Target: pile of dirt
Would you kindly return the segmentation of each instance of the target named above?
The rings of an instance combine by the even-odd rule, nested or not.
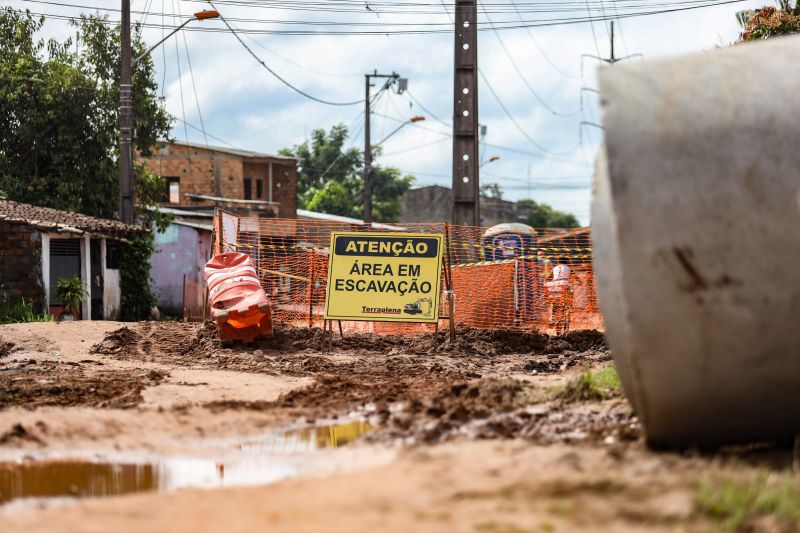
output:
[[[550,400],[550,395],[526,381],[486,379],[449,385],[431,397],[415,399],[403,408],[387,413],[382,422],[383,430],[370,436],[372,441],[401,440],[411,443],[432,443],[458,438],[480,439],[497,438],[523,438],[542,444],[550,444],[558,442],[577,443],[586,442],[611,444],[636,441],[642,436],[640,424],[626,401],[621,399],[577,405],[572,405]]]
[[[17,445],[24,442],[32,442],[38,444],[44,444],[43,440],[33,432],[28,429],[19,423],[16,423],[8,430],[0,434],[0,445],[6,445],[10,444]],[[40,421],[37,424],[38,429],[46,431],[46,425]]]
[[[15,346],[14,343],[3,340],[5,339],[0,335],[0,358],[4,357],[10,354]]]
[[[220,369],[303,376],[341,370],[342,359],[357,357],[362,361],[395,356],[426,356],[428,360],[436,360],[445,367],[468,368],[479,375],[488,369],[504,372],[550,373],[569,368],[583,361],[602,361],[610,358],[603,334],[596,331],[574,331],[557,338],[539,333],[459,328],[455,343],[449,343],[446,331],[409,336],[368,334],[349,334],[342,338],[336,334],[330,352],[322,352],[323,331],[318,328],[302,328],[276,323],[273,339],[260,341],[250,345],[221,346],[215,323],[208,321],[204,324],[172,322],[142,322],[113,331],[100,343],[92,347],[92,353],[123,359],[156,362],[185,366],[205,366]]]
[[[113,371],[90,369],[84,364],[71,362],[41,361],[31,359],[3,367],[0,372],[0,409],[16,406],[32,409],[43,406],[87,406],[105,408],[132,408],[142,402],[141,392],[144,388],[157,384],[166,377],[167,373],[151,370],[141,370]]]
[[[132,330],[128,327],[122,327],[107,334],[102,341],[91,348],[92,353],[107,355],[115,355],[123,353],[127,355],[128,351],[135,348],[141,338],[141,334]]]

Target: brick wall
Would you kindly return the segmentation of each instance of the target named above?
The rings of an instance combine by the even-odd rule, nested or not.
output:
[[[278,164],[273,164],[273,200],[280,203],[279,212],[280,218],[295,218],[297,206],[297,182],[296,165],[288,164],[284,165]]]
[[[37,309],[41,309],[44,304],[44,289],[42,283],[41,236],[40,232],[28,226],[8,223],[0,221],[0,306],[4,297],[8,297],[8,303],[13,303],[23,298],[34,303]]]
[[[164,177],[180,177],[180,204],[186,204],[193,203],[184,197],[186,193],[210,195],[215,195],[214,180],[214,162],[213,157],[209,152],[178,145],[173,145],[164,149],[161,154],[156,153],[150,159],[139,158],[138,161],[144,164],[146,168],[152,172]]]
[[[180,205],[203,205],[203,203],[185,198],[185,193],[209,195],[235,199],[244,199],[244,176],[250,177],[252,181],[252,199],[269,200],[268,181],[269,163],[262,160],[251,160],[232,154],[211,151],[201,148],[172,144],[156,152],[149,158],[137,158],[141,163],[152,172],[165,177],[180,177]],[[295,217],[297,204],[296,165],[277,158],[273,163],[273,201],[281,203],[279,217]],[[257,179],[262,181],[262,196],[257,198]],[[219,180],[218,187],[215,180],[217,175]]]

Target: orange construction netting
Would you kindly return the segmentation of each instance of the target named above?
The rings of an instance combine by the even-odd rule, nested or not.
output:
[[[434,233],[445,235],[445,244],[440,304],[439,325],[341,321],[342,329],[350,332],[405,333],[431,331],[437,327],[447,328],[451,297],[455,324],[483,329],[538,330],[552,333],[572,329],[603,329],[603,321],[598,309],[592,267],[589,229],[537,229],[533,231],[501,231],[494,229],[438,223],[366,224],[341,222],[241,216],[218,210],[214,222],[214,253],[237,251],[249,254],[255,263],[259,278],[271,303],[273,320],[290,324],[322,327],[323,323],[330,238],[333,231],[360,231]],[[553,297],[548,286],[556,265],[569,266],[568,297]]]

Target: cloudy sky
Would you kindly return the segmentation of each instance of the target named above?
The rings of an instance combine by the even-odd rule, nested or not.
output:
[[[596,76],[597,61],[583,55],[609,57],[609,23],[602,22],[491,30],[504,25],[519,25],[520,19],[534,23],[585,16],[607,17],[693,4],[715,4],[721,0],[605,0],[546,2],[535,0],[492,0],[481,5],[479,42],[479,66],[485,78],[479,86],[480,123],[487,126],[482,158],[500,157],[482,168],[481,181],[499,183],[508,199],[532,198],[577,215],[581,222],[588,225],[592,163],[603,131],[581,122],[598,123]],[[386,93],[375,103],[372,121],[373,142],[379,141],[405,120],[418,114],[427,120],[404,128],[386,142],[379,164],[395,166],[416,177],[417,185],[450,184],[453,44],[452,34],[293,35],[266,31],[307,30],[324,31],[400,29],[402,24],[422,23],[426,29],[449,30],[450,17],[438,0],[358,1],[350,0],[326,1],[301,0],[220,0],[214,4],[256,55],[287,81],[315,97],[345,103],[363,99],[365,72],[397,72],[409,79],[409,94]],[[364,105],[332,106],[318,103],[296,93],[263,68],[230,32],[182,31],[152,53],[168,111],[186,122],[176,121],[173,137],[204,143],[203,124],[210,144],[233,146],[271,153],[304,141],[313,129],[344,123],[350,127],[352,145],[363,146]],[[739,32],[735,12],[768,4],[772,0],[750,0],[650,16],[622,17],[616,21],[616,56],[643,54],[629,62],[710,49],[734,41]],[[209,5],[199,0],[132,0],[133,20],[145,23],[144,38],[154,45],[165,31],[159,26],[170,26]],[[112,20],[119,20],[119,0],[13,0],[0,2],[37,13],[73,16],[102,7]],[[47,35],[64,37],[72,33],[66,20],[52,18],[46,24]],[[191,22],[188,28],[225,30],[222,20]],[[309,22],[363,23],[369,26],[313,25]]]

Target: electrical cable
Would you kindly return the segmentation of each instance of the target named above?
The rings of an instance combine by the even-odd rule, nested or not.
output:
[[[302,70],[316,74],[340,78],[361,77],[362,73],[333,73],[319,70],[304,66],[279,54],[273,50],[265,46],[257,41],[249,35],[246,35],[249,40],[254,44],[274,56]]]
[[[202,133],[207,136],[228,146],[235,149],[245,151],[245,149],[235,145],[219,137],[215,136],[200,128],[174,115],[171,115],[173,119],[180,121],[186,126],[192,129]]]
[[[417,104],[425,113],[438,122],[449,128],[452,128],[452,123],[448,123],[443,120],[436,115],[427,108],[415,97],[411,91],[407,89],[405,93],[407,94],[411,101]]]
[[[580,76],[570,74],[565,72],[552,61],[549,56],[539,44],[537,39],[534,36],[530,29],[526,26],[525,30],[538,51],[548,64],[558,73],[565,77],[573,79],[580,79]],[[515,7],[515,11],[520,21],[524,22],[522,15],[516,7],[517,5],[514,0],[510,0],[510,3]]]
[[[601,54],[598,41],[593,22],[590,19],[589,23],[591,30],[592,35],[594,42],[596,48],[597,56],[600,56]],[[588,0],[586,0],[586,8],[587,14],[591,19],[591,13]]]
[[[573,160],[560,158],[551,156],[544,156],[541,154],[534,154],[528,151],[497,144],[485,143],[485,146],[512,153],[514,153],[529,157],[541,158],[544,157],[553,163],[585,167],[592,167],[593,165],[584,163],[580,163]],[[408,123],[409,126],[438,134],[452,139],[452,132],[444,132],[416,123]],[[407,122],[402,119],[389,116],[383,117],[398,122]]]
[[[206,148],[208,148],[208,137],[205,131],[205,126],[203,116],[201,111],[199,98],[198,95],[189,52],[188,42],[185,33],[182,33],[185,49],[187,62],[194,95],[196,104],[196,107],[201,127],[203,132]],[[180,0],[178,0],[178,14],[181,19],[183,18],[180,8]]]
[[[270,73],[285,85],[299,94],[313,101],[327,105],[336,106],[348,106],[361,104],[365,100],[360,100],[348,102],[336,102],[323,99],[314,96],[300,89],[289,82],[278,74],[272,69],[252,51],[227,21],[224,17],[219,16],[229,30],[250,55]],[[216,10],[216,8],[211,0],[207,0],[210,5]]]
[[[175,40],[176,55],[179,87],[182,117],[184,121],[185,139],[188,144],[189,140],[188,135],[188,130],[185,125],[185,121],[186,117],[183,93],[182,82],[182,74],[178,42],[179,41]],[[175,9],[174,0],[171,0],[173,10]],[[173,23],[175,17],[173,12]]]
[[[318,31],[306,29],[296,30],[237,28],[237,34],[323,35],[410,35],[444,33],[452,33],[451,29],[442,23],[394,23],[372,22],[312,21],[266,20],[265,19],[236,19],[255,23],[314,26],[322,25],[335,26],[370,26],[382,28],[374,31],[356,30],[335,31],[331,30]],[[531,27],[545,27],[572,24],[600,22],[613,18],[617,19],[661,14],[722,5],[740,3],[747,0],[687,0],[678,2],[637,4],[629,1],[625,8],[641,10],[621,13],[617,16],[592,15],[591,8],[584,7],[588,15],[551,18],[521,22],[504,21],[495,23],[497,29],[507,30]],[[28,2],[96,9],[115,12],[120,10],[96,6],[84,6],[44,0],[21,0]],[[522,12],[536,12],[548,14],[577,11],[574,4],[566,8],[521,9]],[[208,27],[186,27],[183,31],[220,32],[229,31],[229,29],[210,26]],[[258,7],[271,7],[263,3],[258,4],[218,0],[219,4]],[[78,17],[52,13],[32,13],[60,20],[74,20]],[[317,11],[354,12],[363,13],[363,2],[360,10],[324,9],[319,7],[298,9]],[[400,14],[438,14],[432,11],[407,11],[399,10]],[[404,26],[402,25],[416,26],[422,29],[386,29],[386,26]],[[276,2],[273,8],[286,9],[294,9],[291,5]],[[148,23],[142,27],[156,28],[161,26]],[[489,13],[504,13],[508,11],[494,9]],[[107,24],[117,25],[119,21],[105,20]],[[423,29],[424,27],[442,26],[441,29]],[[477,31],[486,31],[489,29],[479,27]],[[209,0],[188,0],[206,2]],[[336,2],[327,2],[326,6]],[[174,25],[167,28],[174,29]]]
[[[498,31],[496,30],[492,21],[488,13],[484,13],[488,22],[493,30],[494,34],[514,69],[517,73],[524,84],[539,103],[554,115],[564,117],[574,116],[580,112],[580,108],[571,113],[564,113],[557,111],[550,106],[538,93],[530,84],[514,60]]]
[[[480,76],[501,108],[521,134],[534,146],[545,154],[560,156],[568,155],[574,151],[574,149],[564,152],[555,152],[545,147],[533,139],[520,125],[502,101],[497,93],[481,70],[477,69]]]
[[[422,144],[410,147],[392,152],[382,154],[382,157],[388,157],[405,153],[415,151],[422,148],[426,148],[433,145],[439,144],[446,141],[451,139],[448,137],[444,137],[437,140]]]

